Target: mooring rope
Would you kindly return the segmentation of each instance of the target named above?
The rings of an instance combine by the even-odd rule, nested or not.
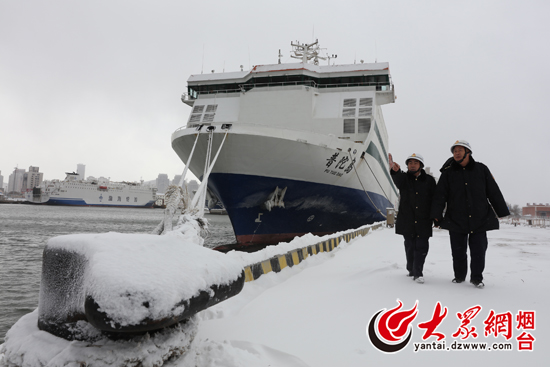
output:
[[[178,186],[170,185],[165,194],[165,199],[166,207],[163,219],[152,232],[154,234],[163,234],[172,230],[172,222],[175,211],[182,200],[184,201],[184,211],[192,215],[197,214],[197,221],[200,222],[204,215],[204,204],[208,178],[217,160],[228,134],[227,130],[215,157],[210,164],[211,153],[213,141],[213,129],[209,133],[208,147],[206,154],[205,168],[202,181],[190,205],[188,201],[188,195],[187,186],[184,187],[184,179],[193,155],[200,133],[197,136],[192,149]],[[181,224],[182,217],[177,224]]]
[[[207,148],[204,167],[203,178],[202,182],[207,181],[206,175],[210,165],[212,145],[213,145],[213,137],[214,129],[210,129],[209,131]],[[196,195],[200,197],[199,203],[203,203],[198,207],[192,205],[192,208],[198,209],[199,217],[204,217],[204,207],[206,199],[206,188],[201,190],[200,186],[197,191]]]
[[[374,202],[365,188],[357,171],[356,166],[354,163],[353,165],[352,165],[360,184],[362,186],[363,190],[371,202],[374,207],[377,211],[377,213],[381,214],[383,217],[387,219],[387,217],[377,206]],[[386,199],[391,203],[390,199],[388,197],[383,188],[366,159],[365,160],[363,155],[361,158],[366,163],[372,174],[375,179],[383,192]],[[354,162],[353,161],[349,150],[348,149],[348,154],[350,158],[350,161]]]
[[[217,160],[225,141],[227,136],[228,136],[228,131],[227,131],[224,136],[224,137],[216,154],[212,162],[209,166],[206,172],[203,176],[203,179],[197,191],[197,193],[202,192],[201,189],[205,192],[207,186],[208,178]],[[191,208],[193,208],[197,207],[198,195],[195,195],[191,204]],[[202,204],[202,209],[204,209],[204,201]]]
[[[183,172],[179,182],[178,186],[183,187],[185,181],[184,180],[189,166],[194,153],[194,151],[200,136],[200,131],[199,131],[195,140],[193,147],[191,151]]]

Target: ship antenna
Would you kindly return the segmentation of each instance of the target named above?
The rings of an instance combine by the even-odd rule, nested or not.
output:
[[[296,43],[292,42],[290,43],[293,48],[292,52],[295,54],[290,56],[293,58],[301,59],[304,64],[308,63],[308,61],[313,59],[314,64],[318,66],[318,59],[326,60],[326,57],[319,56],[320,51],[322,50],[319,45],[317,40],[310,44],[300,44],[297,40]]]
[[[203,74],[204,64],[204,50],[205,46],[203,42],[203,46],[202,61],[201,70],[201,74]]]

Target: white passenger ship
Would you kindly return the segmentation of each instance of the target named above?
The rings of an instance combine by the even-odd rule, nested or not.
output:
[[[390,76],[388,63],[367,63],[340,65],[319,65],[320,49],[317,41],[310,44],[293,43],[293,57],[302,60],[297,63],[282,63],[256,66],[248,71],[201,74],[189,76],[187,91],[181,100],[192,108],[187,125],[172,133],[172,147],[185,164],[194,151],[188,168],[200,179],[205,173],[205,165],[224,142],[208,180],[208,191],[222,202],[230,218],[239,244],[267,244],[290,240],[306,233],[322,235],[357,227],[385,219],[386,209],[394,206],[397,200],[397,191],[389,175],[388,137],[380,105],[395,102],[394,88]],[[209,149],[209,136],[213,143]]]
[[[85,206],[126,207],[152,207],[156,199],[156,188],[145,186],[141,183],[121,182],[112,182],[106,179],[97,180],[93,178],[86,180],[78,180],[78,173],[66,173],[66,177],[64,181],[56,180],[50,181],[38,187],[27,193],[27,201],[37,204],[58,205]]]

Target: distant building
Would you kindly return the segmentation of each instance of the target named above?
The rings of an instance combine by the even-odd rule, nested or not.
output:
[[[550,218],[550,204],[548,203],[547,202],[544,206],[542,203],[538,204],[535,203],[531,204],[527,203],[527,206],[522,208],[522,215],[525,216],[531,215],[529,216],[534,217],[546,217]]]
[[[182,175],[175,175],[174,178],[171,183],[173,185],[179,185],[179,183],[181,179]]]
[[[3,180],[4,180],[3,176],[1,174],[1,170],[0,173],[0,191],[2,191],[3,193],[4,189],[4,184]]]
[[[26,173],[25,169],[21,169],[15,168],[13,173],[9,175],[8,188],[7,192],[10,193],[19,193],[19,195],[22,191],[23,182],[25,171]]]
[[[84,180],[85,178],[85,165],[83,164],[77,164],[77,168],[78,180]]]
[[[40,186],[43,180],[43,173],[39,172],[39,167],[30,166],[28,172],[25,172],[23,176],[22,191],[32,191],[33,188]]]
[[[190,197],[193,197],[195,192],[197,191],[199,187],[199,183],[195,180],[192,180],[187,183],[187,185],[188,191],[190,195]]]
[[[170,184],[170,181],[167,174],[159,174],[156,180],[156,185],[158,194],[159,193],[165,193],[167,189]]]

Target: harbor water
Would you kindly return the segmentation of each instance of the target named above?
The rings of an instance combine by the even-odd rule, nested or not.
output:
[[[92,207],[70,207],[12,204],[1,204],[0,209],[0,345],[4,340],[5,334],[20,317],[34,310],[38,305],[42,260],[42,253],[48,239],[52,237],[66,234],[118,232],[123,233],[150,233],[163,218],[163,209],[112,208]],[[205,246],[210,247],[235,243],[235,239],[228,215],[205,214],[209,224],[210,235],[205,239]]]

